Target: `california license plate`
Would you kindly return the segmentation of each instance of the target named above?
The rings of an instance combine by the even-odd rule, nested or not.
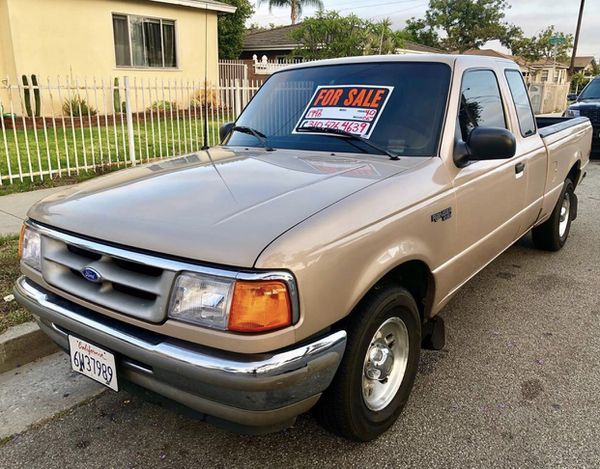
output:
[[[101,348],[76,337],[69,335],[70,355],[72,369],[118,392],[118,387],[115,362],[113,354]]]

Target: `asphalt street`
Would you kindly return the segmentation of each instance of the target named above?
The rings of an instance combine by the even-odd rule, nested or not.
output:
[[[322,430],[310,414],[301,416],[294,427],[283,432],[255,437],[233,434],[126,394],[107,391],[96,399],[4,442],[0,448],[0,466],[4,468],[125,467],[305,467],[310,466],[367,467],[599,467],[600,457],[600,163],[591,164],[584,184],[577,189],[580,201],[579,218],[574,222],[567,246],[557,254],[534,250],[529,237],[522,239],[465,286],[442,312],[447,328],[447,346],[442,352],[424,352],[413,394],[400,420],[382,438],[367,444],[350,443]]]

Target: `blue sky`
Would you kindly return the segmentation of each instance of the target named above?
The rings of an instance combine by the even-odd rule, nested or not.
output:
[[[553,23],[559,31],[574,34],[576,25],[579,4],[579,0],[508,0],[511,7],[506,13],[506,21],[513,23],[521,27],[527,35],[533,35]],[[428,4],[427,0],[323,0],[326,9],[339,11],[344,14],[354,13],[361,17],[377,20],[389,17],[396,28],[402,28],[407,18],[423,16]],[[600,0],[587,0],[585,7],[579,47],[577,55],[593,55],[600,58]],[[289,10],[285,9],[274,9],[269,13],[267,0],[260,7],[256,8],[256,13],[250,22],[266,26],[271,23],[282,25],[290,23]],[[314,13],[315,8],[307,8],[302,16],[309,16]],[[491,43],[487,46],[501,50],[499,44]]]

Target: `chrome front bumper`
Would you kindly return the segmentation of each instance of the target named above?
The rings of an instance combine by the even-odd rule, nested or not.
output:
[[[248,355],[228,353],[169,338],[101,315],[49,292],[25,277],[17,280],[14,291],[17,301],[31,311],[43,331],[64,349],[68,351],[68,335],[72,334],[112,351],[116,357],[119,378],[127,380],[209,416],[249,428],[279,428],[293,423],[296,416],[310,409],[318,400],[322,392],[330,385],[344,353],[346,342],[346,331],[338,331],[290,349],[267,354]]]

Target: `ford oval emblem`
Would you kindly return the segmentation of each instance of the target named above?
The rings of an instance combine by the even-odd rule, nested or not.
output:
[[[102,277],[98,271],[97,271],[91,267],[85,267],[81,272],[82,276],[87,280],[91,282],[98,283],[102,281]]]

